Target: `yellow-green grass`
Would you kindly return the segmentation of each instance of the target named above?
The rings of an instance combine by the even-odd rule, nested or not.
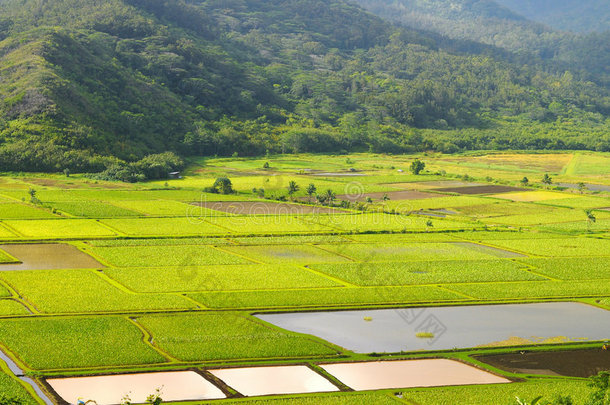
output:
[[[175,245],[171,246],[130,246],[108,247],[95,247],[91,249],[94,253],[113,266],[122,267],[148,267],[171,266],[189,266],[212,265],[244,264],[251,263],[249,260],[217,249],[211,246],[203,245],[190,245],[186,246]]]
[[[96,247],[112,247],[145,246],[176,246],[199,245],[223,245],[234,243],[227,239],[218,237],[188,237],[184,238],[153,238],[131,239],[104,239],[87,241],[86,244]]]
[[[184,361],[198,361],[263,358],[273,358],[328,355],[337,354],[336,350],[323,344],[290,332],[286,332],[260,324],[254,320],[243,315],[225,312],[217,314],[199,314],[157,315],[144,316],[137,319],[153,336],[155,345],[168,353],[175,358]]]
[[[573,154],[569,153],[523,153],[501,152],[495,152],[489,154],[474,156],[469,156],[441,155],[439,160],[456,163],[461,166],[487,169],[492,168],[507,171],[526,171],[543,173],[546,172],[559,172],[571,161]]]
[[[222,404],[239,404],[262,405],[398,405],[402,403],[394,399],[390,393],[374,393],[368,392],[364,393],[350,392],[340,392],[342,393],[322,394],[295,397],[271,398],[259,399],[261,398],[254,398],[247,400],[242,399],[238,400],[228,400],[222,401]]]
[[[26,315],[30,313],[22,304],[14,300],[10,299],[0,299],[0,316],[19,315]]]
[[[24,237],[39,238],[64,238],[114,236],[116,233],[93,220],[85,219],[60,219],[56,220],[10,220],[4,221],[4,224],[11,228]]]
[[[8,289],[7,289],[3,286],[0,283],[0,298],[9,297],[11,296],[11,294]]]
[[[137,200],[135,201],[123,200],[112,201],[113,205],[138,212],[142,214],[152,216],[193,217],[195,218],[209,216],[225,216],[229,214],[204,208],[178,201],[166,200]]]
[[[390,200],[382,204],[389,210],[394,209],[398,212],[402,213],[406,212],[430,209],[457,209],[461,207],[478,206],[497,203],[497,200],[490,198],[470,196],[441,196],[440,193],[438,198],[430,198],[415,200]]]
[[[274,263],[305,263],[328,262],[342,262],[349,261],[349,259],[326,251],[313,246],[305,245],[268,245],[264,246],[226,246],[222,249],[230,252],[254,259],[258,261],[271,264]]]
[[[574,234],[579,234],[591,232],[606,232],[610,231],[610,219],[604,218],[598,218],[595,223],[590,222],[584,219],[585,217],[583,213],[578,213],[577,217],[581,220],[577,222],[568,222],[543,225],[539,227],[540,230],[552,232],[560,232]],[[598,216],[601,211],[596,211],[594,215]]]
[[[267,216],[248,217],[244,216],[206,218],[210,223],[227,230],[226,233],[241,234],[251,234],[256,235],[298,233],[328,233],[334,230],[324,224],[330,218],[343,217],[352,215],[314,215],[310,218],[320,219],[320,223],[313,223],[307,222],[307,216],[298,215],[294,216],[290,215],[271,215]]]
[[[513,240],[495,240],[492,242],[494,246],[540,256],[557,257],[592,256],[610,256],[610,240],[585,237],[571,237],[573,238],[555,239],[535,239]]]
[[[527,226],[548,224],[565,223],[563,222],[585,221],[587,217],[582,211],[576,211],[568,209],[556,208],[555,210],[547,212],[534,213],[522,215],[514,215],[486,218],[481,219],[481,222],[488,224],[493,224],[515,226]]]
[[[450,234],[455,238],[460,239],[482,242],[500,240],[515,240],[544,239],[565,239],[566,235],[535,231],[498,230],[488,231],[480,230],[482,231],[468,231]]]
[[[211,308],[261,308],[288,307],[292,308],[307,307],[342,306],[418,303],[425,302],[439,302],[451,300],[464,300],[464,296],[439,288],[428,286],[415,286],[411,287],[375,287],[316,289],[286,290],[251,292],[214,292],[191,294],[189,296]]]
[[[15,232],[10,230],[4,225],[0,224],[0,238],[5,239],[14,239],[18,238],[18,236]]]
[[[547,281],[515,282],[509,283],[505,282],[491,283],[467,284],[451,284],[446,287],[452,290],[478,299],[520,299],[553,298],[593,297],[610,295],[610,280],[580,281]]]
[[[178,236],[221,235],[230,233],[226,230],[218,227],[200,218],[184,217],[182,218],[144,218],[122,219],[105,219],[101,221],[105,224],[125,234],[135,236]]]
[[[602,257],[594,258],[590,257],[558,258],[539,258],[518,260],[533,267],[535,272],[552,278],[564,280],[585,280],[610,279],[610,255],[607,257]]]
[[[34,399],[25,389],[18,381],[17,379],[6,374],[0,369],[0,399],[4,397],[13,399],[17,401],[17,404],[24,405],[34,405],[39,404]]]
[[[477,260],[475,261],[434,261],[412,262],[351,263],[331,264],[313,264],[312,268],[356,285],[369,286],[411,285],[448,283],[514,281],[545,280],[545,278],[524,270],[524,266],[509,260]]]
[[[610,198],[604,197],[599,197],[585,196],[587,197],[571,198],[553,199],[539,202],[537,205],[548,205],[565,207],[572,208],[588,209],[605,208],[610,207]]]
[[[20,261],[11,255],[6,252],[2,250],[0,250],[0,264],[19,263]],[[2,267],[0,265],[0,271]]]
[[[436,230],[450,230],[471,229],[482,226],[474,223],[453,221],[427,217],[425,218],[414,215],[396,215],[377,213],[368,213],[370,214],[352,215],[340,215],[318,216],[308,218],[312,223],[331,228],[338,231],[349,232],[369,232],[392,231],[396,232],[407,231],[424,231],[429,229]],[[430,222],[432,226],[427,225]]]
[[[97,201],[74,201],[72,202],[57,202],[45,203],[46,206],[53,208],[69,215],[77,217],[98,218],[127,217],[139,216],[139,213],[131,210],[122,208],[117,206]]]
[[[254,265],[233,265],[229,266],[181,267],[137,268],[106,269],[104,272],[130,289],[140,292],[188,292],[245,290],[328,287],[339,286],[341,285],[329,279],[300,268],[286,265],[282,266]]]
[[[268,245],[289,244],[298,245],[316,243],[349,243],[351,236],[327,235],[318,235],[284,236],[279,235],[277,236],[268,236],[258,237],[254,236],[250,237],[230,237],[232,242],[242,245]]]
[[[432,232],[428,233],[399,233],[387,234],[383,233],[377,234],[357,234],[345,236],[352,241],[359,243],[403,243],[426,242],[455,242],[460,240],[460,236],[463,232],[453,233]]]
[[[24,204],[18,203],[0,203],[0,219],[33,219],[54,218],[59,217],[44,209]]]
[[[591,176],[598,177],[608,176],[610,173],[610,155],[606,153],[604,154],[598,153],[594,154],[586,153],[579,153],[574,156],[574,161],[566,172],[566,175],[575,176]]]
[[[588,386],[588,382],[584,380],[550,380],[536,379],[521,383],[446,387],[422,388],[403,390],[404,397],[408,404],[421,405],[473,404],[480,405],[514,405],[517,397],[524,403],[529,403],[540,395],[545,399],[541,403],[552,401],[558,396],[570,396],[575,404],[584,404],[592,391]]]
[[[128,365],[149,364],[164,362],[165,358],[144,343],[142,332],[126,318],[115,316],[100,317],[40,318],[0,319],[0,343],[6,347],[31,369],[40,370],[122,366]]]
[[[575,194],[563,193],[551,191],[546,191],[543,190],[539,191],[526,191],[524,192],[506,193],[490,196],[494,198],[505,199],[517,202],[537,202],[542,201],[563,199],[572,198],[579,198],[579,196]]]
[[[100,312],[162,310],[187,309],[197,307],[194,303],[177,295],[148,295],[131,293],[107,282],[90,270],[38,270],[36,271],[25,271],[5,272],[0,274],[1,278],[8,283],[39,311],[46,313],[77,313]]]
[[[391,244],[387,243],[365,244],[321,245],[322,248],[353,259],[358,261],[367,262],[378,262],[387,261],[391,262],[403,260],[414,261],[457,260],[477,260],[492,259],[496,257],[495,250],[485,248],[475,244],[467,243],[462,244],[458,243],[416,242],[414,243],[399,243]],[[498,254],[502,254],[502,251],[497,250]]]
[[[459,213],[465,215],[476,217],[489,217],[510,216],[534,214],[544,214],[553,212],[555,208],[541,206],[537,204],[513,202],[511,201],[500,201],[496,200],[494,203],[490,204],[463,206],[458,209]]]

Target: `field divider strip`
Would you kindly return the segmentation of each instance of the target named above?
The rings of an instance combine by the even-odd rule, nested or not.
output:
[[[325,273],[316,269],[309,267],[311,265],[302,265],[298,266],[294,266],[300,269],[303,269],[313,274],[320,276],[337,283],[341,284],[346,287],[357,288],[361,286],[356,285],[344,280]]]
[[[97,219],[99,220],[94,220],[95,222],[104,228],[111,231],[117,235],[118,236],[130,236],[130,235],[111,226],[112,225],[107,224],[101,220]]]
[[[252,258],[248,256],[228,250],[223,249],[223,247],[221,246],[208,245],[209,247],[218,251],[232,255],[249,261],[260,265],[271,265],[270,263],[266,263],[257,259]]]
[[[152,334],[134,317],[130,317],[125,317],[129,322],[140,330],[142,334],[142,342],[144,343],[172,363],[180,363],[181,361],[175,358],[154,344]]]
[[[362,262],[344,254],[328,249],[325,248],[320,245],[313,244],[309,244],[312,246],[316,248],[336,256],[342,257],[351,261],[351,262],[358,263],[362,263]],[[359,243],[355,243],[353,244],[357,244]]]
[[[89,269],[89,271],[95,274],[100,278],[109,284],[123,292],[132,295],[140,295],[140,293],[136,291],[132,290],[118,281],[106,274],[103,270]]]
[[[446,285],[436,285],[436,288],[450,292],[455,294],[459,296],[461,296],[474,301],[477,301],[478,299],[474,297],[468,295],[461,292],[456,291],[450,288],[446,287]]]
[[[0,227],[15,235],[16,237],[21,238],[25,238],[25,235],[19,232],[10,226],[11,225],[6,224],[4,220],[3,220],[1,221],[0,222]]]
[[[523,262],[518,259],[513,259],[514,262],[525,266],[522,270],[527,272],[531,274],[534,274],[552,281],[559,282],[565,282],[566,280],[553,277],[537,271],[535,271],[539,269],[533,265],[526,263]],[[586,281],[588,280],[583,280],[579,279],[578,281]]]
[[[33,303],[32,303],[25,297],[20,294],[19,291],[8,282],[0,278],[0,286],[4,287],[8,290],[11,295],[10,299],[11,298],[17,301],[23,305],[29,310],[32,315],[41,314],[41,311],[36,308]]]

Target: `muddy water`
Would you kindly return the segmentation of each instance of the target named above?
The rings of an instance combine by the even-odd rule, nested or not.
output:
[[[70,269],[103,268],[104,266],[95,259],[71,245],[65,244],[12,244],[8,245],[0,245],[0,249],[5,251],[22,262],[17,264],[0,264],[0,271],[31,270],[66,269]]]
[[[281,366],[277,367],[260,367],[211,370],[211,373],[242,394],[247,396],[306,393],[338,391],[338,388],[317,373],[305,366]]]
[[[261,319],[288,330],[314,335],[350,350],[361,353],[431,350],[443,350],[491,345],[510,345],[552,341],[557,342],[572,340],[602,340],[610,338],[610,311],[583,304],[582,303],[556,303],[492,305],[376,310],[267,314],[256,315]],[[431,333],[432,337],[424,338],[415,335],[421,332]]]
[[[98,405],[120,404],[123,397],[127,394],[133,403],[144,403],[149,395],[155,393],[157,389],[161,388],[161,397],[164,402],[171,401],[177,401],[215,399],[226,398],[220,390],[197,373],[190,371],[171,372],[89,377],[54,379],[46,380],[60,397],[71,404],[76,404],[79,397],[85,401],[90,399],[96,401]]]
[[[537,352],[524,352],[498,355],[482,356],[477,357],[477,359],[500,369],[520,373],[550,375],[559,375],[586,378],[597,374],[601,371],[606,371],[610,370],[610,350],[604,350],[598,349],[563,351]]]
[[[321,365],[322,368],[354,390],[366,390],[439,386],[507,383],[511,382],[506,379],[457,361],[442,359],[425,359],[423,360],[389,361],[381,362],[349,363]]]

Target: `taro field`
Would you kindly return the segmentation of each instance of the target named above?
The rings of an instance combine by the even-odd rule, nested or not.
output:
[[[0,351],[0,396],[25,404],[66,403],[49,382],[57,378],[194,370],[219,389],[225,399],[193,400],[189,403],[318,404],[514,404],[516,397],[528,400],[541,396],[551,401],[557,394],[570,395],[574,403],[584,403],[590,394],[586,379],[534,367],[506,370],[477,360],[483,354],[600,349],[610,337],[610,326],[603,335],[512,335],[477,346],[455,344],[454,350],[412,350],[363,352],[314,332],[282,327],[262,319],[261,314],[281,314],[299,317],[310,313],[361,314],[356,329],[342,329],[338,319],[335,335],[354,334],[364,325],[389,331],[406,327],[369,317],[366,312],[384,309],[428,311],[434,308],[573,302],[607,314],[610,303],[610,155],[601,153],[511,153],[494,154],[394,156],[365,154],[272,156],[264,158],[194,159],[181,179],[133,184],[96,181],[84,176],[4,174],[0,187]],[[356,389],[323,369],[325,364],[420,358],[454,359],[508,380],[506,384],[430,386],[384,386],[374,389]],[[264,366],[300,365],[331,384],[335,392],[277,392],[249,396],[213,375],[216,369]],[[204,193],[219,176],[232,180],[232,194]],[[415,157],[425,162],[426,169],[415,176],[409,169]],[[411,332],[426,340],[436,336],[428,330],[415,330]],[[546,173],[553,179],[551,185],[540,182]]]

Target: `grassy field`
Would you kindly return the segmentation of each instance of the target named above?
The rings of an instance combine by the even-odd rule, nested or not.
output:
[[[83,374],[192,369],[232,365],[299,364],[339,361],[370,361],[418,356],[458,358],[468,362],[481,348],[439,353],[358,354],[313,337],[289,332],[259,321],[253,314],[269,312],[554,301],[577,301],[610,308],[610,210],[610,192],[554,186],[561,183],[610,186],[610,153],[523,153],[514,151],[499,153],[479,152],[460,155],[421,154],[427,170],[416,176],[408,171],[414,156],[390,156],[374,154],[273,156],[262,158],[195,158],[182,179],[134,184],[94,182],[83,176],[5,174],[0,186],[0,244],[26,242],[71,243],[103,264],[99,269],[30,269],[24,258],[14,258],[0,250],[0,348],[37,378]],[[557,393],[570,394],[579,405],[589,393],[584,380],[559,377],[546,378],[503,373],[509,377],[523,377],[522,382],[496,385],[406,389],[237,399],[233,398],[212,403],[293,404],[514,404],[517,397],[530,401],[540,394],[550,401]],[[299,209],[291,213],[256,215],[232,214],[195,205],[214,201],[249,201],[295,204]],[[310,210],[315,201],[306,194],[307,185],[314,184],[319,194],[334,194],[336,211],[319,213]],[[520,187],[525,191],[476,194],[460,194],[459,188],[475,184]],[[4,369],[0,370],[0,391],[27,398],[22,386]],[[227,195],[203,193],[203,189],[225,175],[232,180],[236,193]],[[35,188],[40,204],[31,203],[28,188]],[[301,188],[290,196],[288,182],[295,181]],[[545,172],[553,177],[552,185],[540,184]],[[23,261],[25,268],[8,271],[17,261]],[[360,203],[341,201],[347,193]],[[519,181],[526,175],[531,183],[525,186]],[[383,193],[403,197],[383,199]],[[264,188],[267,199],[261,199],[260,188]],[[589,208],[595,219],[586,219]]]

